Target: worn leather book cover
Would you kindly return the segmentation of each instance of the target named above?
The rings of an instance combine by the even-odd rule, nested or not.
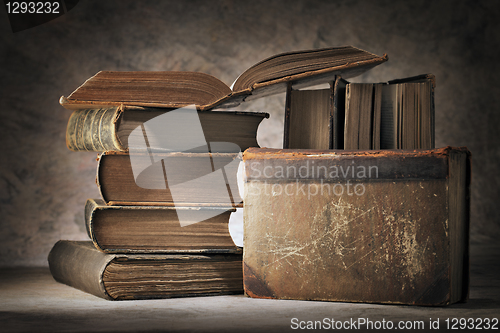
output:
[[[135,130],[144,126],[147,122],[156,118],[156,121],[166,121],[159,118],[170,111],[166,109],[134,107],[128,106],[119,106],[103,108],[75,110],[70,116],[67,126],[66,135],[66,143],[68,148],[73,151],[94,151],[98,152],[113,151],[127,152],[129,148],[129,141],[141,139],[144,132]],[[197,114],[206,142],[226,142],[233,143],[239,150],[243,151],[249,147],[258,147],[256,136],[258,127],[262,120],[269,117],[269,113],[259,112],[227,111],[206,112],[199,111]],[[170,142],[172,134],[159,131],[155,133],[148,133],[149,135],[153,134],[157,143]],[[225,152],[232,147],[228,145],[220,150],[211,152]],[[183,119],[176,119],[180,126]],[[192,119],[186,117],[185,122]]]
[[[50,271],[55,280],[99,297],[111,300],[142,299],[147,299],[192,296],[207,296],[243,293],[242,282],[242,259],[241,254],[206,254],[200,255],[178,254],[163,255],[159,254],[136,255],[114,254],[107,254],[96,249],[90,241],[72,241],[62,240],[57,242],[49,253],[48,260]]]
[[[248,296],[262,298],[425,305],[437,306],[467,300],[469,284],[469,262],[470,152],[465,148],[447,147],[433,150],[375,150],[359,151],[248,149],[244,155],[246,179],[244,201],[244,288]]]
[[[287,91],[288,82],[296,89],[334,81],[336,75],[341,75],[346,78],[354,77],[388,60],[387,55],[379,56],[352,46],[341,46],[328,48],[290,52],[275,55],[263,60],[244,71],[233,83],[230,87],[215,77],[204,73],[171,71],[145,72],[124,72],[102,71],[90,78],[67,97],[61,97],[60,104],[69,110],[82,109],[94,109],[102,107],[125,105],[148,107],[176,108],[195,104],[198,110],[208,110],[220,107],[232,107],[244,101]]]

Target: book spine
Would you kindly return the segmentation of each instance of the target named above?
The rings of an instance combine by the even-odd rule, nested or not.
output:
[[[57,242],[49,253],[48,260],[50,271],[56,281],[105,299],[112,299],[106,291],[102,279],[105,268],[114,257],[113,255],[106,254],[96,250],[90,242],[82,242],[61,240]]]
[[[104,201],[102,200],[88,199],[85,206],[85,213],[84,211],[85,219],[85,224],[88,237],[91,239],[95,247],[101,251],[105,252],[98,242],[95,236],[93,222],[95,210],[98,209],[99,205],[105,205]]]
[[[351,180],[364,182],[386,180],[415,180],[446,179],[448,172],[448,149],[440,149],[415,151],[379,150],[360,150],[355,153],[351,152],[310,150],[279,150],[251,148],[244,152],[243,158],[245,165],[245,174],[247,182],[255,181],[264,182],[278,181],[282,182],[313,181],[324,183],[334,183]]]
[[[122,109],[118,107],[111,108],[91,109],[73,111],[68,122],[66,134],[66,143],[68,148],[73,151],[95,151],[99,152],[108,151],[126,151],[126,147],[121,143],[117,136],[117,127],[122,113]]]

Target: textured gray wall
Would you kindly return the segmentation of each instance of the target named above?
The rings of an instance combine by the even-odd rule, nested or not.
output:
[[[58,239],[86,239],[83,223],[83,207],[87,198],[99,196],[95,183],[95,153],[71,153],[65,146],[65,127],[70,113],[58,105],[59,96],[68,94],[99,70],[178,70],[201,71],[215,76],[229,84],[245,69],[268,56],[287,51],[345,45],[353,45],[377,54],[387,53],[390,60],[355,81],[381,81],[424,73],[433,73],[437,76],[436,103],[436,146],[467,146],[473,152],[472,234],[474,242],[500,237],[500,218],[498,213],[500,144],[500,96],[498,78],[500,2],[494,1],[180,1],[82,1],[66,15],[43,25],[13,34],[5,13],[0,14],[1,51],[0,56],[1,119],[0,124],[1,151],[0,168],[0,266],[27,265],[46,265],[46,255]],[[271,118],[262,124],[259,139],[262,146],[280,147],[282,138],[283,94],[245,105],[245,109],[271,112]]]

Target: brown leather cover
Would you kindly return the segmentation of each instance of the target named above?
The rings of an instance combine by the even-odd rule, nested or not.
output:
[[[106,267],[115,256],[103,253],[95,249],[92,242],[87,242],[69,241],[61,240],[54,245],[48,256],[48,260],[50,271],[55,280],[83,291],[106,299],[112,299],[106,291],[102,280],[102,276]]]
[[[285,299],[428,305],[444,305],[466,300],[468,296],[468,252],[470,156],[467,148],[447,148],[419,151],[330,151],[261,149],[248,149],[244,155],[246,175],[244,207],[244,285],[246,294],[252,297]],[[370,177],[362,177],[361,169],[376,166]],[[323,178],[325,169],[331,173]],[[335,179],[335,169],[341,169]]]
[[[112,254],[107,254],[100,251],[93,246],[92,242],[86,241],[74,241],[62,240],[57,242],[49,253],[48,260],[51,273],[56,281],[105,299],[114,300],[164,298],[172,297],[242,294],[242,258],[241,254],[145,254],[140,255]]]

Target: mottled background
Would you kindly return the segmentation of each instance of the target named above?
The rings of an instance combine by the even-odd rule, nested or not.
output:
[[[68,13],[52,22],[13,34],[4,10],[0,15],[1,160],[0,167],[0,266],[45,265],[48,251],[58,239],[86,239],[83,221],[83,207],[87,198],[99,196],[95,183],[96,153],[71,153],[65,146],[65,127],[70,113],[57,104],[59,97],[70,93],[86,79],[100,70],[184,70],[204,72],[215,76],[229,85],[247,68],[268,56],[287,51],[345,45],[352,45],[380,55],[387,53],[390,60],[354,81],[380,81],[426,73],[436,74],[436,146],[467,146],[473,153],[472,206],[471,226],[473,242],[493,240],[500,236],[500,216],[497,209],[499,204],[500,118],[499,64],[500,2],[496,1],[160,1],[82,1]],[[262,146],[281,147],[284,104],[284,94],[245,105],[245,110],[268,111],[272,117],[262,124],[258,137]]]

